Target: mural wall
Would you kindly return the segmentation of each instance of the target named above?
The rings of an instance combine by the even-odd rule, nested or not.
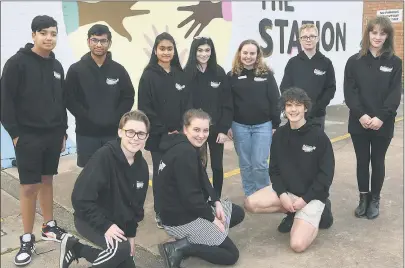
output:
[[[343,103],[343,71],[347,58],[358,51],[361,37],[363,3],[356,1],[333,2],[327,1],[299,1],[295,2],[287,1],[224,2],[216,1],[175,1],[75,2],[49,1],[39,2],[1,1],[1,71],[6,60],[27,42],[31,41],[30,25],[34,16],[41,14],[46,14],[54,17],[59,23],[58,43],[54,53],[61,62],[66,72],[70,65],[80,59],[88,50],[86,42],[88,29],[95,23],[103,23],[110,27],[112,34],[112,45],[111,50],[113,58],[127,68],[136,89],[143,69],[148,62],[155,37],[161,32],[166,31],[173,35],[177,43],[181,61],[184,65],[187,59],[190,45],[195,35],[211,36],[216,47],[219,64],[223,66],[226,71],[230,70],[232,59],[240,42],[248,38],[256,39],[262,47],[268,63],[274,71],[277,82],[280,84],[286,62],[301,50],[298,39],[298,30],[302,23],[314,22],[320,30],[319,50],[331,59],[335,67],[337,82],[337,93],[331,104]],[[10,137],[1,127],[1,167],[9,167],[14,156],[14,152]],[[75,153],[74,119],[69,113],[69,139],[66,153]]]

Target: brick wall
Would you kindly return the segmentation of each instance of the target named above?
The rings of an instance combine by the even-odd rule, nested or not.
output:
[[[363,30],[366,25],[369,18],[375,17],[377,14],[377,10],[396,9],[404,9],[404,2],[400,0],[392,1],[394,0],[386,1],[380,1],[364,0],[363,11]],[[404,22],[402,18],[402,22],[398,23],[393,23],[394,28],[395,32],[395,47],[396,55],[400,57],[404,64]],[[404,71],[403,73],[403,79],[404,77]],[[402,15],[404,15],[404,11],[403,13]]]

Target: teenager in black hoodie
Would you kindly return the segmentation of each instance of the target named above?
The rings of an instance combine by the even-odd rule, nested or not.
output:
[[[124,267],[128,268],[135,267],[133,259],[135,247],[135,239],[138,223],[144,219],[144,203],[148,187],[149,177],[148,165],[142,155],[142,150],[148,137],[149,129],[149,121],[145,114],[139,111],[132,111],[123,115],[119,123],[118,139],[110,141],[97,151],[84,168],[77,179],[72,194],[72,204],[75,211],[74,216],[75,226],[78,232],[84,237],[104,249],[102,250],[80,243],[77,238],[69,235],[62,239],[60,255],[60,268],[67,268],[75,260],[79,258],[85,258],[88,262],[92,263],[92,267],[107,268]]]
[[[355,216],[371,219],[378,217],[379,211],[380,193],[383,185],[385,174],[385,156],[393,135],[395,118],[400,103],[402,90],[402,60],[394,54],[394,30],[390,20],[385,17],[377,17],[369,21],[363,35],[361,51],[348,59],[345,69],[344,82],[344,91],[346,104],[350,110],[348,128],[353,144],[357,161],[357,179],[360,196],[359,204],[355,211]],[[371,193],[370,190],[370,176],[369,172],[370,160],[372,169],[371,182]]]
[[[186,81],[186,76],[180,64],[175,42],[172,36],[165,32],[156,37],[150,60],[141,77],[139,82],[138,93],[138,108],[146,113],[151,123],[151,132],[146,145],[145,149],[151,152],[153,167],[153,181],[156,177],[162,153],[159,148],[160,141],[163,136],[181,131],[182,123],[182,117],[185,111],[191,107],[191,98],[189,98],[189,87]],[[163,228],[155,205],[156,219],[158,228]],[[155,198],[155,187],[153,188]]]
[[[208,139],[210,127],[210,118],[208,114],[200,109],[193,109],[186,112],[184,119],[183,133],[166,136],[162,139],[161,147],[164,152],[159,167],[159,173],[154,182],[157,194],[155,201],[161,214],[161,218],[164,228],[169,235],[173,237],[178,241],[165,243],[158,246],[165,263],[165,268],[179,268],[183,257],[193,256],[201,258],[214,264],[229,265],[235,264],[239,257],[239,251],[228,236],[229,228],[239,224],[244,218],[244,212],[242,208],[233,204],[228,200],[219,200],[209,180],[201,159],[199,150]]]
[[[190,82],[189,86],[191,89],[193,108],[199,109],[200,108],[209,114],[212,120],[210,128],[210,134],[207,141],[204,145],[204,152],[207,152],[207,145],[209,145],[211,165],[213,176],[213,186],[218,196],[221,196],[223,181],[223,158],[224,142],[228,140],[227,134],[232,124],[232,96],[227,77],[222,67],[217,64],[215,48],[211,38],[205,37],[195,37],[191,45],[188,61],[185,67],[185,71]]]
[[[288,214],[279,227],[279,231],[288,233],[291,229],[290,246],[295,252],[301,252],[307,249],[317,236],[318,228],[329,228],[333,222],[329,198],[329,191],[334,175],[335,163],[333,149],[329,139],[323,130],[305,119],[305,114],[309,112],[311,107],[311,100],[303,89],[291,88],[282,93],[280,105],[288,122],[277,130],[274,135],[271,147],[270,164],[269,172],[272,179],[272,185],[258,191],[246,199],[244,208],[253,213],[265,213],[282,212]]]
[[[280,87],[281,92],[291,87],[296,87],[304,89],[312,101],[313,107],[308,115],[313,123],[318,123],[324,130],[325,120],[326,108],[333,98],[336,91],[336,84],[334,67],[330,59],[317,50],[317,44],[319,41],[319,34],[316,25],[312,24],[303,24],[300,29],[300,40],[302,51],[297,55],[291,58],[286,65],[284,75]]]
[[[5,63],[1,80],[1,122],[13,140],[20,182],[20,196],[21,210],[24,233],[20,238],[20,249],[17,254],[14,261],[17,266],[25,265],[31,262],[31,255],[35,248],[35,237],[32,233],[35,217],[35,205],[38,196],[44,221],[42,228],[42,240],[48,240],[61,241],[66,232],[61,228],[59,228],[53,218],[53,175],[57,173],[60,155],[65,149],[67,124],[66,101],[63,89],[64,71],[62,66],[52,51],[56,47],[58,31],[57,22],[51,17],[45,15],[35,17],[31,24],[33,44],[29,43],[21,49]]]
[[[240,45],[235,55],[229,76],[233,99],[233,117],[232,128],[228,134],[233,139],[236,151],[238,155],[241,173],[243,189],[246,197],[263,188],[270,184],[270,180],[268,172],[268,164],[269,150],[272,138],[272,134],[278,127],[281,121],[278,109],[278,100],[280,95],[276,81],[272,72],[264,62],[263,54],[258,43],[253,40],[245,40]]]
[[[134,103],[134,89],[129,75],[123,66],[113,60],[111,54],[108,50],[111,46],[111,32],[107,26],[99,24],[95,24],[88,31],[88,38],[87,40],[90,51],[82,57],[80,61],[71,65],[68,71],[65,85],[68,97],[67,109],[75,116],[76,124],[77,165],[83,168],[92,155],[108,141],[116,139],[117,133],[117,127],[120,119],[123,114],[131,110]]]

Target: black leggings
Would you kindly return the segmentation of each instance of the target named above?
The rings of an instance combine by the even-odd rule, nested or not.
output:
[[[371,160],[372,173],[371,178],[371,193],[376,195],[380,194],[383,184],[385,176],[385,156],[392,138],[388,138],[369,134],[367,135],[353,135],[351,136],[357,160],[357,174],[358,188],[360,192],[365,193],[369,192],[370,184],[370,176],[369,172],[370,160]]]
[[[200,258],[204,260],[213,264],[224,265],[233,265],[238,261],[239,257],[239,251],[230,238],[226,236],[226,239],[218,246],[212,246],[195,244],[191,244],[191,246],[185,250],[185,256],[191,256]],[[230,224],[230,228],[235,226],[242,222],[245,216],[245,211],[239,206],[233,204]]]
[[[103,234],[100,233],[93,228],[86,222],[76,217],[74,220],[76,229],[80,234],[88,240],[104,249],[103,250],[79,243],[75,244],[74,250],[78,258],[85,258],[88,262],[92,263],[92,267],[103,268],[134,268],[136,267],[133,259],[130,255],[130,245],[128,241],[119,242],[114,239],[114,246],[109,245],[106,240]]]
[[[210,154],[211,167],[213,175],[213,187],[215,190],[219,198],[221,197],[223,182],[224,173],[223,172],[223,158],[224,144],[217,143],[216,141],[218,134],[219,133],[213,133],[211,134],[210,134],[207,140],[208,146],[209,146]]]
[[[155,151],[157,152],[151,152],[152,161],[153,167],[153,174],[152,183],[154,182],[156,177],[158,173],[160,162],[162,158],[163,153]],[[158,213],[156,205],[155,192],[156,194],[155,188],[156,187],[152,186],[153,190],[154,202],[154,209],[155,213]]]

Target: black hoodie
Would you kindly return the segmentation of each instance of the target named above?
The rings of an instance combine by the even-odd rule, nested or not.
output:
[[[200,217],[212,222],[214,221],[214,217],[211,206],[214,202],[219,200],[210,182],[205,169],[203,168],[198,148],[196,148],[190,143],[185,135],[181,134],[173,134],[164,136],[161,143],[161,149],[164,153],[159,168],[159,173],[154,182],[154,187],[156,187],[156,195],[155,199],[163,224],[170,226],[177,226],[186,224]]]
[[[280,95],[276,81],[272,72],[271,71],[266,75],[256,77],[255,70],[251,70],[243,69],[240,75],[233,75],[230,71],[228,74],[230,77],[230,85],[232,90],[234,113],[233,120],[238,123],[248,125],[253,125],[262,124],[271,120],[273,129],[277,129],[281,122],[278,106],[278,102]]]
[[[138,224],[144,217],[144,203],[148,187],[149,179],[149,173],[148,166],[140,151],[136,152],[134,163],[130,166],[120,146],[120,138],[107,143],[94,154],[82,171],[76,181],[72,194],[72,204],[75,211],[73,215],[87,222],[101,233],[104,234],[112,224],[116,224],[121,229],[122,229],[127,237],[135,237]]]
[[[222,67],[218,65],[216,72],[208,69],[204,72],[198,71],[197,72],[195,77],[189,77],[193,103],[194,108],[200,108],[209,114],[212,120],[212,127],[215,133],[221,133],[226,134],[231,127],[233,114],[232,105],[233,103],[231,91],[229,84],[228,78]]]
[[[384,53],[379,57],[374,57],[370,52],[365,56],[359,57],[358,53],[350,57],[346,64],[344,76],[344,92],[346,104],[350,110],[348,130],[350,134],[359,134],[372,133],[379,136],[392,137],[394,132],[394,122],[400,102],[403,87],[402,82],[402,60],[398,57],[394,55],[390,57],[388,54]],[[382,127],[378,130],[364,129],[358,120],[365,114],[369,115],[372,118],[376,116],[383,121]]]
[[[274,133],[270,153],[270,163],[269,172],[272,185],[278,196],[285,192],[289,192],[303,198],[306,203],[316,199],[323,202],[329,197],[329,189],[333,181],[335,166],[334,152],[330,141],[326,134],[318,127],[309,121],[299,129],[291,129],[289,122],[281,127]]]
[[[291,87],[297,87],[305,90],[313,103],[313,106],[309,115],[312,117],[318,117],[325,116],[326,112],[326,108],[334,97],[336,89],[335,71],[331,60],[318,51],[316,53],[310,60],[303,50],[299,54],[291,58],[286,65],[284,75],[280,87],[280,91],[282,92]]]
[[[71,65],[68,71],[65,84],[68,97],[67,109],[75,116],[76,122],[76,133],[86,136],[116,136],[119,122],[123,114],[131,110],[134,103],[135,92],[129,75],[122,65],[112,60],[111,52],[108,52],[105,61],[101,67],[97,65],[91,56],[91,52],[88,52],[77,62]]]
[[[29,131],[45,131],[60,128],[63,133],[67,128],[67,123],[66,100],[63,88],[64,78],[64,71],[62,65],[56,58],[52,51],[48,58],[44,58],[32,51],[33,44],[28,43],[5,63],[1,80],[1,123],[13,139],[20,136],[21,133]]]
[[[192,104],[190,95],[190,91],[185,72],[172,65],[171,70],[168,74],[159,64],[150,64],[145,69],[139,81],[138,94],[138,109],[144,112],[149,118],[151,125],[150,135],[147,141],[145,148],[150,151],[159,151],[159,145],[161,137],[169,132],[177,131],[181,131],[183,115],[188,109],[192,108]]]

